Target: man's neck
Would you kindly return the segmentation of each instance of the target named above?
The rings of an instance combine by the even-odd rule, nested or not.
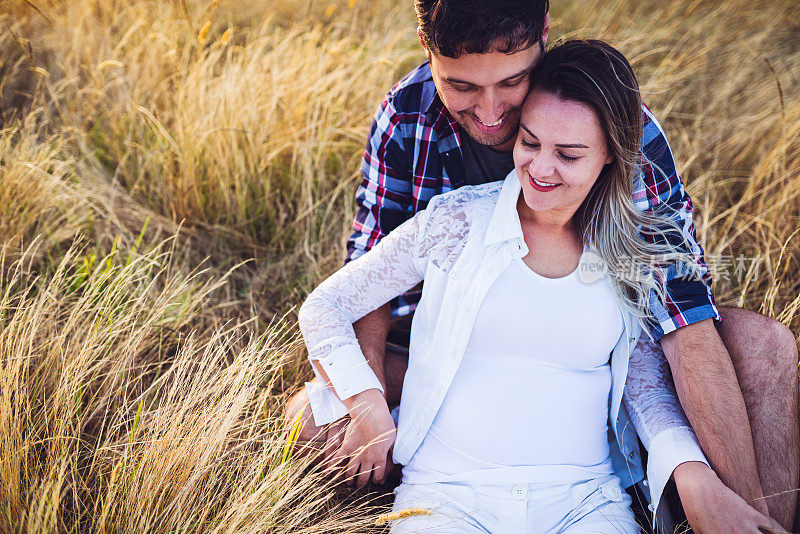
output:
[[[501,145],[489,146],[491,145],[483,145],[470,136],[467,131],[459,126],[459,130],[461,135],[469,138],[472,143],[481,145],[496,152],[503,154],[509,154],[513,152],[513,148],[516,140],[516,136],[511,138],[506,142]]]
[[[490,147],[491,149],[501,153],[505,153],[507,154],[512,152],[516,140],[516,136],[515,136],[505,143],[501,145],[495,146]]]

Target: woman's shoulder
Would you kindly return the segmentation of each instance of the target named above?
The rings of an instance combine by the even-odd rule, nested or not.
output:
[[[427,206],[439,216],[451,215],[460,212],[473,215],[488,208],[493,209],[503,185],[503,180],[479,185],[464,186],[438,195],[432,198]]]
[[[502,182],[472,186],[465,186],[433,198],[426,209],[429,213],[420,244],[420,254],[429,257],[431,262],[444,271],[448,271],[464,251],[470,242],[483,241],[480,235],[485,232],[502,186]]]

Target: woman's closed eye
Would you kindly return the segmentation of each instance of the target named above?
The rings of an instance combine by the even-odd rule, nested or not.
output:
[[[581,156],[572,156],[560,151],[557,152],[558,157],[564,161],[569,163],[578,160]],[[538,143],[522,140],[522,145],[527,148],[531,150],[540,150],[540,144]]]

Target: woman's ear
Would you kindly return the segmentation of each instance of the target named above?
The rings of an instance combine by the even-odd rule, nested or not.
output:
[[[605,148],[606,154],[606,158],[604,162],[604,166],[614,162],[615,158],[613,153],[609,148],[607,144]]]
[[[545,16],[543,29],[542,36],[542,45],[546,45],[550,30],[550,15],[548,11]]]

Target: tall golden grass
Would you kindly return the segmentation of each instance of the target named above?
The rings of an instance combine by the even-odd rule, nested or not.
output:
[[[314,285],[340,264],[351,218],[360,158],[373,110],[387,88],[424,58],[417,42],[411,3],[295,0],[266,1],[7,0],[0,4],[0,411],[0,532],[287,532],[368,531],[381,507],[338,500],[327,475],[315,473],[287,447],[279,416],[286,394],[308,377],[291,311]],[[800,331],[800,8],[794,0],[717,1],[599,0],[595,2],[553,2],[553,35],[600,37],[621,48],[637,70],[647,102],[664,124],[694,205],[699,234],[716,267],[731,269],[715,281],[718,303],[755,309]]]

